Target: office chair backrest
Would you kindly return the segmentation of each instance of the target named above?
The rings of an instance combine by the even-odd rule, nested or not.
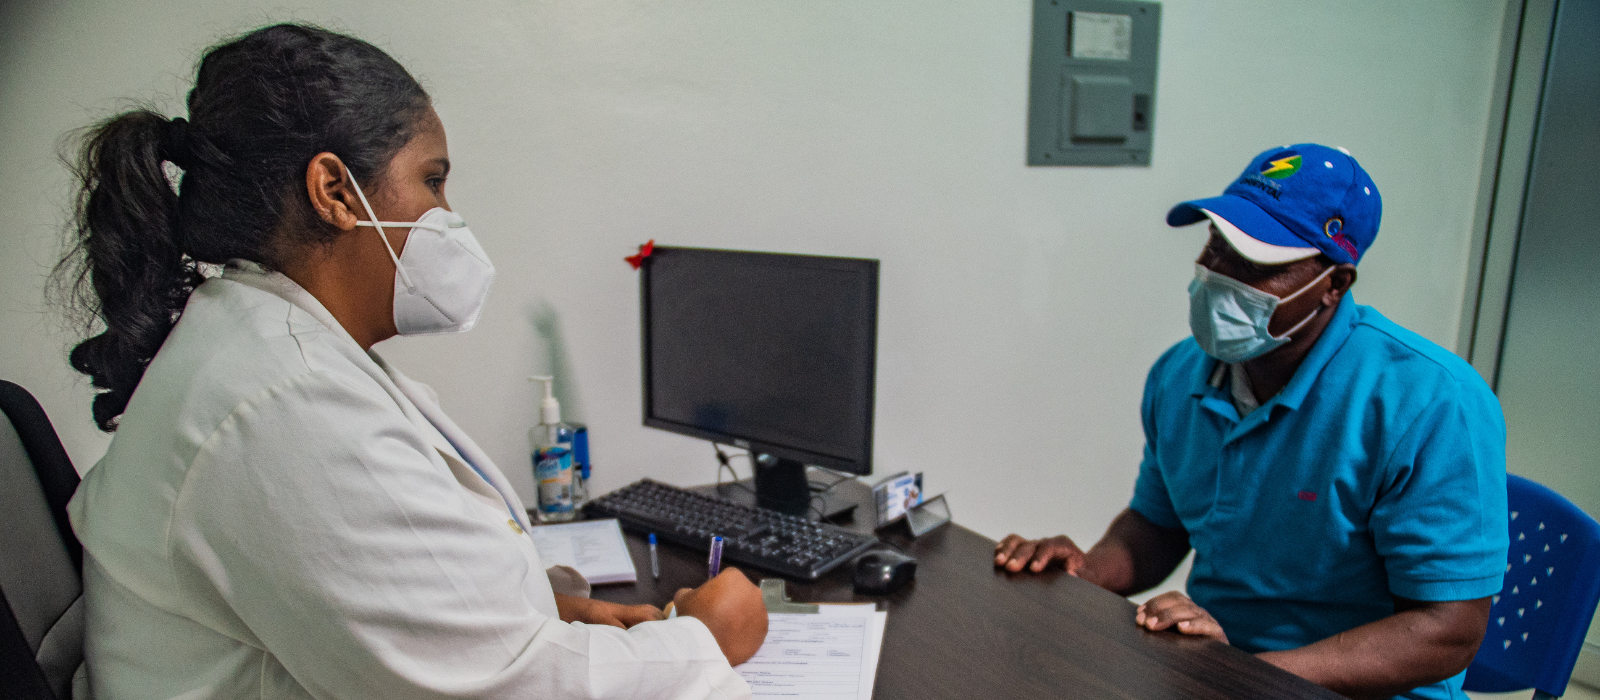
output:
[[[27,391],[10,382],[0,381],[0,490],[0,599],[6,609],[0,612],[0,699],[69,700],[73,676],[83,659],[83,617],[81,573],[82,551],[67,519],[66,506],[79,480],[44,411]]]
[[[1488,692],[1506,692],[1530,688],[1559,698],[1566,688],[1600,597],[1600,524],[1557,493],[1533,481],[1508,474],[1507,485],[1511,538],[1508,564],[1501,592],[1494,597],[1487,634],[1466,675],[1465,690]]]

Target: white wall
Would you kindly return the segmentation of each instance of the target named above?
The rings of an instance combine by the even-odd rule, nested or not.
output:
[[[622,258],[643,242],[881,258],[877,471],[926,470],[933,491],[948,491],[957,520],[993,538],[1012,531],[1093,539],[1128,499],[1140,454],[1138,400],[1147,367],[1165,347],[1187,335],[1185,289],[1203,234],[1168,230],[1161,217],[1176,201],[1217,194],[1259,149],[1307,139],[1350,148],[1381,186],[1387,205],[1382,235],[1363,265],[1355,296],[1441,344],[1454,342],[1503,0],[1165,3],[1153,165],[1142,169],[1024,167],[1031,3],[863,0],[494,0],[466,3],[340,1],[305,7],[194,0],[145,3],[10,1],[0,12],[0,294],[0,374],[38,393],[81,470],[96,461],[107,441],[88,422],[89,390],[63,362],[70,337],[42,301],[43,274],[57,255],[68,180],[52,151],[62,134],[137,99],[151,99],[176,116],[204,45],[270,20],[307,19],[354,32],[389,50],[427,84],[448,129],[454,167],[448,191],[501,270],[480,329],[464,336],[384,342],[381,353],[440,392],[444,404],[523,488],[528,486],[524,434],[534,415],[526,374],[557,369],[568,415],[591,425],[599,488],[610,489],[645,475],[690,485],[714,478],[708,444],[640,427],[637,282]]]

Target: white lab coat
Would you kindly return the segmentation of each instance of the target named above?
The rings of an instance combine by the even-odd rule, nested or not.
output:
[[[88,473],[68,509],[84,548],[88,669],[95,696],[103,700],[158,698],[743,698],[751,691],[730,668],[706,626],[692,618],[644,623],[629,630],[559,621],[549,578],[523,526],[524,508],[492,461],[442,413],[430,389],[405,377],[359,347],[316,299],[284,276],[245,265],[196,289],[180,321],[148,369],[104,458]]]

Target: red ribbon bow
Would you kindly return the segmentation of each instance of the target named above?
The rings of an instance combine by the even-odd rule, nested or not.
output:
[[[638,253],[623,259],[635,270],[640,269],[645,259],[651,257],[654,251],[654,242],[652,238],[644,244],[639,246]]]

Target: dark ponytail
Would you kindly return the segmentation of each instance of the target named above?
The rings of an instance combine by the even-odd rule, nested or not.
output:
[[[144,372],[175,325],[191,292],[205,280],[202,264],[221,265],[237,258],[276,268],[302,246],[327,242],[341,233],[315,216],[304,190],[305,170],[313,155],[335,152],[360,182],[381,182],[388,161],[409,139],[430,105],[426,92],[404,68],[372,44],[312,26],[285,24],[263,28],[208,49],[200,63],[196,84],[187,97],[189,119],[170,119],[149,110],[134,110],[88,128],[72,165],[78,183],[72,248],[56,269],[76,311],[104,328],[71,350],[70,363],[100,390],[93,401],[93,418],[102,430],[113,432]],[[182,171],[181,177],[169,180],[169,164]]]

